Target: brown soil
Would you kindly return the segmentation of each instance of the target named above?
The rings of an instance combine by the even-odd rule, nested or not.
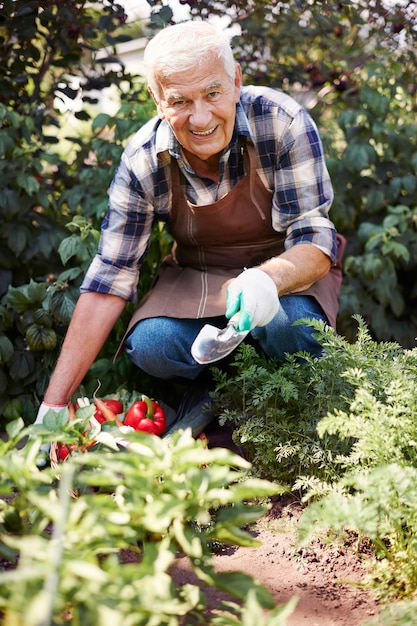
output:
[[[357,586],[367,573],[362,560],[355,553],[353,547],[330,547],[317,540],[307,549],[299,550],[296,545],[295,528],[300,512],[299,506],[293,501],[281,499],[274,503],[271,509],[254,527],[253,534],[262,544],[258,547],[232,547],[220,551],[214,556],[217,572],[242,571],[257,579],[272,593],[278,606],[295,596],[299,599],[294,612],[287,622],[287,626],[361,626],[366,620],[378,615],[378,605],[371,592]],[[198,584],[186,556],[176,560],[172,575],[178,586],[187,583]],[[217,589],[201,588],[206,596],[210,613],[216,612],[222,600],[231,600]]]

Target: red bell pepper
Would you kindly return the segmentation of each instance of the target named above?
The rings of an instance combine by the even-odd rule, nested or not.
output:
[[[124,424],[132,427],[137,430],[153,434],[160,436],[165,431],[166,419],[164,411],[158,403],[144,395],[142,395],[142,400],[134,402],[128,411],[124,420]]]
[[[101,401],[96,398],[93,398],[97,408],[94,415],[95,419],[101,424],[108,420],[112,420],[116,421],[116,418],[108,414],[106,411],[103,414],[103,404],[109,408],[114,414],[116,416],[123,412],[123,406],[121,402],[117,400],[111,399],[106,399]],[[100,404],[101,409],[97,407],[97,404]]]

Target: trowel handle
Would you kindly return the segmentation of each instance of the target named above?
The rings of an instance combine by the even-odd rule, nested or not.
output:
[[[240,312],[238,312],[230,318],[226,327],[221,333],[222,337],[222,340],[227,339],[237,334],[242,336],[242,338],[246,336],[249,331],[239,331],[239,322]]]
[[[228,322],[227,327],[228,327],[232,326],[235,331],[238,331],[240,314],[240,311],[239,311],[231,317]]]

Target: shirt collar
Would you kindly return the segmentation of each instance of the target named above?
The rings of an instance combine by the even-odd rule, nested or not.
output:
[[[180,158],[180,145],[166,120],[160,120],[156,130],[155,145],[156,153],[159,154],[163,152],[168,151],[176,158]]]
[[[242,103],[239,101],[236,107],[236,113],[235,128],[234,132],[237,137],[243,136],[249,139],[253,143],[254,143],[250,128],[249,122],[244,110]]]

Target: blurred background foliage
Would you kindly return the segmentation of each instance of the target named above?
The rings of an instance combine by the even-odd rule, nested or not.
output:
[[[80,281],[95,251],[107,201],[107,190],[127,139],[155,113],[140,75],[129,74],[117,54],[117,45],[133,38],[151,36],[155,30],[182,19],[187,8],[189,19],[212,19],[231,29],[233,46],[247,83],[261,84],[285,90],[307,107],[320,128],[335,189],[335,200],[330,217],[347,239],[338,331],[353,341],[356,328],[351,315],[361,313],[377,341],[396,340],[405,348],[414,347],[417,334],[417,181],[416,65],[417,5],[415,1],[327,2],[315,0],[286,2],[180,0],[180,13],[169,3],[149,0],[149,19],[130,23],[123,2],[66,0],[4,0],[0,5],[0,417],[3,423],[22,415],[27,423],[34,420],[77,298]],[[100,377],[103,393],[110,393],[120,386],[145,390],[158,398],[158,388],[133,368],[124,356],[114,365],[113,356],[133,308],[129,304],[85,381],[87,393],[91,393]],[[171,243],[165,231],[156,223],[149,256],[140,276],[139,297],[145,293]],[[98,108],[102,93],[111,89],[119,104],[116,112]]]

